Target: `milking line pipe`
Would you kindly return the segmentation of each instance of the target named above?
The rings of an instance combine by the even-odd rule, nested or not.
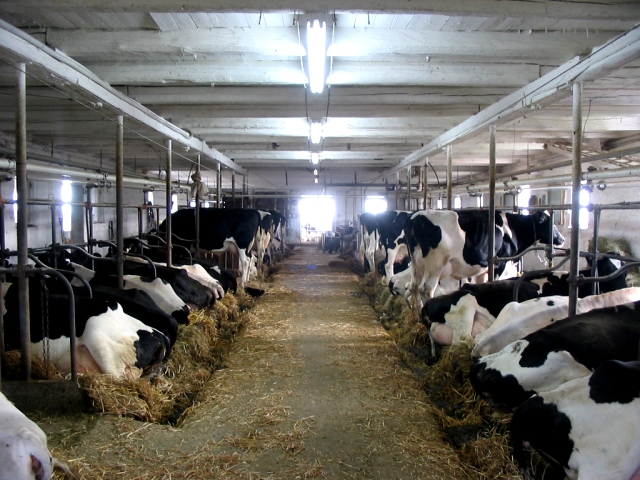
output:
[[[52,275],[60,279],[67,290],[68,298],[68,310],[70,322],[69,325],[70,347],[71,377],[72,381],[77,382],[76,351],[77,340],[76,337],[75,312],[75,298],[73,290],[69,281],[61,273],[54,269],[48,268],[37,268],[29,267],[24,270],[25,281],[28,275]],[[21,274],[17,268],[12,268],[0,267],[0,274],[18,274],[19,279]],[[29,361],[31,358],[31,344],[29,337],[28,347]],[[23,349],[21,344],[21,355],[24,356],[26,352]],[[19,252],[9,252],[15,254],[12,256],[17,256]]]

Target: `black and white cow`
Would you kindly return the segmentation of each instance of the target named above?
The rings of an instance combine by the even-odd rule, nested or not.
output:
[[[427,298],[432,298],[440,280],[449,276],[459,279],[476,276],[486,272],[488,264],[488,210],[459,210],[461,211],[429,210],[419,211],[411,215],[404,225],[405,238],[411,255],[411,290],[415,289]],[[553,226],[553,238],[549,238],[549,223],[553,219],[545,212],[539,211],[531,215],[520,215],[508,213],[496,213],[495,232],[495,254],[499,257],[507,257],[516,255],[538,241],[560,246],[565,240]]]
[[[455,345],[472,339],[490,327],[503,309],[513,299],[513,292],[516,280],[500,280],[479,284],[464,284],[458,291],[429,299],[425,301],[421,314],[422,321],[428,327],[432,341],[440,345]],[[532,282],[523,281],[517,295],[520,302],[539,297],[539,286]]]
[[[607,360],[631,361],[638,358],[638,347],[640,339],[640,301],[608,308],[598,309],[557,322],[508,345],[499,352],[481,358],[471,369],[470,378],[472,386],[481,397],[493,403],[513,409],[534,394],[552,390],[571,380],[589,375],[602,363]]]
[[[408,255],[403,228],[405,222],[410,216],[412,212],[392,210],[379,213],[376,217],[378,237],[380,245],[386,253],[385,273],[383,279],[383,283],[388,283],[394,273],[394,264],[403,262],[404,257]]]
[[[264,256],[268,252],[271,241],[273,229],[273,222],[274,220],[272,216],[268,211],[258,210],[261,218],[254,245],[257,252],[257,263],[259,271],[263,273],[264,269],[265,258],[268,258],[266,263],[270,262],[270,257]]]
[[[66,478],[72,479],[76,478],[72,473],[67,465],[52,456],[48,448],[46,435],[38,425],[28,418],[17,408],[0,392],[0,480],[49,480],[53,473],[54,468],[59,468],[64,471]]]
[[[271,209],[267,211],[271,214],[273,220],[272,235],[272,240],[271,244],[274,248],[275,252],[270,252],[271,257],[274,258],[276,252],[283,255],[285,251],[286,233],[286,219],[283,214],[275,210]]]
[[[568,273],[563,273],[559,274],[548,274],[543,277],[542,288],[543,295],[569,295],[569,290]],[[611,274],[620,269],[623,264],[621,261],[607,258],[600,258],[597,262],[597,275],[601,277]],[[599,282],[599,289],[600,293],[605,293],[625,288],[628,286],[626,281],[627,273],[625,272],[613,279],[605,282]],[[595,283],[586,283],[578,288],[578,294],[580,298],[595,294]],[[587,278],[591,277],[591,268],[579,270],[579,274]],[[587,258],[588,263],[591,264],[590,259]]]
[[[474,337],[474,346],[472,352],[472,357],[477,358],[496,353],[508,345],[532,333],[556,322],[564,320],[568,317],[568,297],[555,295],[537,298],[519,303],[515,302],[508,303],[502,310],[494,322],[488,329]],[[636,287],[627,288],[579,299],[577,303],[577,314],[585,313],[595,309],[615,306],[640,300],[640,288]]]
[[[640,361],[625,362],[610,360],[600,364],[591,375],[576,379],[563,384],[556,389],[533,396],[515,410],[511,423],[511,443],[515,458],[525,479],[530,479],[528,448],[533,448],[553,466],[562,468],[568,478],[582,480],[640,480],[640,474],[640,408]]]
[[[101,373],[119,377],[137,378],[161,365],[169,356],[171,349],[170,340],[164,334],[125,314],[120,304],[81,297],[75,297],[75,323],[77,342],[76,353],[78,373]],[[40,296],[33,294],[30,298],[30,325],[32,349],[32,354],[44,358],[43,345],[45,337],[49,339],[49,360],[60,372],[67,373],[71,372],[70,355],[70,334],[68,312],[68,296],[51,294],[48,301],[49,321],[48,333],[44,331]],[[17,284],[9,288],[5,297],[5,305],[7,312],[4,318],[4,337],[6,350],[20,349],[20,332],[18,316]],[[37,284],[33,283],[34,288],[30,291],[35,293]]]
[[[360,215],[360,223],[362,238],[361,249],[364,259],[364,270],[366,274],[372,271],[375,266],[374,256],[378,246],[377,221],[377,214],[366,212]]]
[[[239,257],[242,274],[241,283],[243,287],[249,280],[251,253],[262,217],[257,210],[249,209],[202,209],[200,213],[200,247],[204,250],[209,250],[218,254],[229,251]],[[174,232],[179,232],[182,238],[195,239],[195,214],[194,209],[181,209],[172,214],[172,228]],[[192,248],[193,240],[179,242],[188,248]],[[158,227],[161,232],[166,231],[164,222]]]

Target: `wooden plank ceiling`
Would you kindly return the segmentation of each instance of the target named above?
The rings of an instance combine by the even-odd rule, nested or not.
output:
[[[360,0],[341,2],[215,2],[184,0],[177,11],[173,1],[69,0],[62,2],[7,0],[0,2],[0,18],[75,60],[115,88],[252,172],[254,185],[302,190],[313,187],[312,175],[299,175],[299,183],[285,185],[282,171],[310,171],[309,122],[323,122],[320,170],[334,181],[373,180],[407,156],[476,113],[577,56],[584,56],[640,22],[640,7],[636,1],[539,1],[535,2],[484,0],[457,2],[437,0],[418,2],[367,2]],[[90,157],[109,166],[115,154],[113,119],[116,113],[87,98],[80,98],[53,77],[45,81],[28,80],[28,133],[32,142],[77,155],[80,163]],[[585,140],[590,153],[640,146],[640,62],[636,61],[599,80],[584,84]],[[572,130],[570,98],[531,112],[497,128],[498,169],[502,173],[566,158]],[[324,14],[328,24],[329,86],[320,94],[311,94],[306,86],[304,28],[311,14]],[[128,120],[125,147],[127,170],[157,175],[163,161],[163,137],[143,126]],[[455,179],[460,182],[486,174],[488,162],[488,132],[453,145]],[[0,56],[0,134],[10,137],[14,132],[13,59]],[[188,170],[196,156],[178,147],[177,167]],[[429,159],[437,172],[444,171],[445,155],[439,153]],[[636,156],[622,158],[634,165]]]

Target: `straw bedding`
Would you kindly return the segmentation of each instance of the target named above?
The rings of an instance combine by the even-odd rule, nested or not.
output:
[[[453,347],[445,347],[437,352],[432,352],[427,328],[419,321],[417,312],[409,308],[404,298],[392,295],[387,286],[382,284],[379,276],[368,274],[363,281],[363,288],[370,298],[382,324],[388,331],[396,343],[400,356],[422,383],[423,388],[432,401],[428,408],[437,420],[443,433],[443,437],[454,446],[470,478],[483,479],[508,479],[521,478],[518,467],[511,456],[509,444],[509,425],[511,414],[491,407],[487,402],[477,398],[468,378],[468,373],[473,363],[470,353],[472,345],[464,344]],[[543,461],[533,452],[532,470],[535,479],[550,478]]]

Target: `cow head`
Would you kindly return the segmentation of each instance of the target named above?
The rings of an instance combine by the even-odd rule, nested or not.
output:
[[[551,216],[548,212],[540,210],[536,212],[532,215],[535,224],[537,240],[546,244],[551,244],[552,240],[554,246],[562,246],[565,240],[555,225],[553,225],[553,236],[551,240],[549,237],[549,230],[550,224],[553,220]]]

